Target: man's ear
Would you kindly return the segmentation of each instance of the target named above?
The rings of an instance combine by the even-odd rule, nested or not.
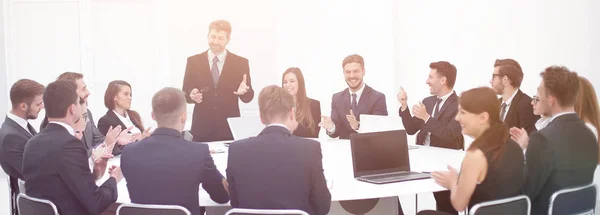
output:
[[[154,111],[152,111],[151,114],[153,120],[156,121],[156,117],[155,116]]]

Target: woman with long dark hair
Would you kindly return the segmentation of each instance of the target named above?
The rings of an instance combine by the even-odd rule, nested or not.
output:
[[[432,176],[437,183],[451,191],[451,202],[456,211],[462,211],[478,203],[519,195],[523,183],[524,165],[524,156],[519,145],[508,137],[508,129],[500,119],[500,102],[491,88],[484,87],[468,90],[460,96],[459,109],[456,119],[462,126],[462,133],[475,139],[468,149],[462,163],[460,174],[453,167],[448,167],[449,171],[432,173]],[[445,214],[444,212],[428,211],[422,211],[418,214]]]
[[[298,123],[298,127],[293,134],[300,137],[318,138],[320,128],[318,125],[321,120],[320,102],[316,100],[307,97],[304,77],[300,69],[295,67],[290,67],[284,73],[282,79],[282,87],[290,93],[294,97],[296,118]]]
[[[109,83],[105,93],[104,100],[105,105],[108,109],[107,113],[98,121],[98,130],[104,135],[106,135],[110,127],[115,127],[120,125],[122,130],[133,127],[129,132],[136,138],[133,139],[140,139],[144,129],[140,115],[135,111],[131,110],[132,92],[130,83],[120,80],[116,80]]]

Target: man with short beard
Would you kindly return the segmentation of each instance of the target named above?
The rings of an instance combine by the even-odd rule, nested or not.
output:
[[[365,74],[364,60],[362,56],[354,54],[345,58],[342,63],[343,71],[348,88],[333,95],[331,112],[331,116],[322,116],[322,120],[319,126],[325,128],[328,135],[333,138],[349,139],[350,135],[356,133],[360,128],[360,114],[379,115],[388,116],[385,95],[377,91],[368,86],[362,81]]]
[[[15,203],[16,196],[19,192],[18,179],[23,179],[22,170],[23,155],[26,143],[34,135],[38,132],[29,124],[28,120],[33,120],[37,118],[39,113],[44,107],[42,96],[44,90],[44,86],[35,81],[27,79],[22,79],[14,83],[10,91],[10,98],[12,105],[12,109],[6,116],[5,120],[0,129],[0,164],[2,168],[9,176],[11,189],[12,189],[11,198]],[[16,212],[16,205],[12,205],[13,209],[12,211]]]

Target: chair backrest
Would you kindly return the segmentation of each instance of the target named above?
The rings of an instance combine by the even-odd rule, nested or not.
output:
[[[19,194],[20,193],[26,193],[25,190],[26,192],[25,185],[25,181],[24,181],[20,179],[18,179]]]
[[[9,210],[9,214],[13,215],[13,211],[12,210],[15,205],[15,198],[14,198],[12,189],[10,177],[8,177],[6,178],[7,184],[7,188],[9,196],[9,204],[10,202]]]
[[[173,205],[160,205],[138,204],[129,203],[127,204],[121,204],[117,209],[116,214],[119,215],[191,215],[190,211],[185,208],[181,206]]]
[[[548,213],[549,215],[556,214],[595,214],[596,199],[597,187],[593,183],[589,185],[566,189],[564,189],[557,191],[552,195],[550,199],[550,203]]]
[[[232,117],[227,119],[228,123],[234,139],[235,140],[245,139],[251,137],[257,136],[265,127],[261,120],[259,116],[245,116],[241,117]]]
[[[469,215],[501,215],[505,214],[518,215],[530,215],[531,204],[530,199],[524,195],[513,197],[484,202],[474,205],[469,211]]]
[[[57,208],[51,201],[32,197],[30,197],[23,193],[19,193],[17,199],[17,207],[20,215],[58,215],[58,211]]]
[[[399,130],[404,130],[404,126],[400,117],[396,115],[384,116],[377,115],[361,114],[360,117],[360,126],[359,133],[366,133],[386,131]]]
[[[309,215],[309,214],[305,212],[300,210],[290,209],[247,209],[235,208],[230,210],[224,215],[235,215],[252,214],[273,215]]]

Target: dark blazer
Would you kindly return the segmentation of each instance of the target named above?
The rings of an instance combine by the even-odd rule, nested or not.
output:
[[[8,174],[10,180],[11,194],[11,198],[16,198],[19,192],[18,179],[23,179],[22,172],[23,155],[26,143],[31,137],[37,133],[30,124],[29,126],[29,130],[33,131],[33,135],[22,127],[19,124],[6,116],[5,120],[0,129],[0,164],[5,173]],[[13,208],[12,212],[17,212],[16,208]]]
[[[536,131],[535,122],[541,117],[533,114],[533,107],[531,104],[532,98],[525,94],[519,89],[515,95],[512,101],[505,118],[504,122],[509,129],[515,127],[519,128],[523,128],[529,133]],[[500,102],[503,102],[500,97]]]
[[[530,199],[532,203],[532,207],[531,214],[547,214],[550,198],[553,193],[561,189],[569,188],[586,185],[592,183],[595,169],[597,165],[598,157],[598,143],[593,133],[577,115],[573,113],[560,116],[556,118],[551,122],[545,128],[531,134],[529,144],[526,153],[526,169],[527,178],[523,191]]]
[[[122,151],[121,160],[121,167],[126,180],[129,193],[132,202],[142,204],[155,204],[178,205],[185,207],[194,215],[204,214],[204,210],[199,207],[199,184],[207,191],[213,201],[226,204],[229,200],[229,196],[222,183],[223,176],[217,170],[209,151],[208,145],[200,143],[191,142],[183,139],[180,132],[173,129],[163,128],[157,128],[151,136],[140,141],[128,144]]]
[[[346,89],[333,95],[332,99],[331,118],[335,125],[335,132],[327,134],[333,138],[339,137],[341,139],[349,139],[350,135],[357,133],[350,125],[345,116],[350,113],[351,105],[351,97],[347,87]],[[358,116],[357,120],[360,121],[360,114],[381,115],[387,116],[388,115],[385,95],[373,89],[366,84],[357,105],[358,113],[354,113]]]
[[[25,150],[23,164],[23,175],[25,179],[26,194],[30,196],[49,200],[57,206],[59,214],[66,215],[100,214],[117,200],[117,183],[115,178],[111,177],[99,187],[95,184],[95,177],[90,170],[88,160],[87,151],[79,139],[70,134],[63,126],[50,122],[42,131],[28,141]]]
[[[182,89],[186,95],[187,102],[195,104],[194,109],[191,130],[194,140],[198,142],[204,142],[224,140],[234,140],[227,121],[227,117],[240,117],[240,112],[238,104],[238,98],[245,103],[249,103],[253,99],[254,93],[251,83],[248,60],[244,58],[227,51],[226,57],[223,68],[220,74],[217,86],[214,85],[210,68],[211,62],[208,61],[207,50],[203,53],[189,57],[187,60],[185,75]],[[247,75],[247,83],[250,88],[247,93],[241,96],[233,94],[238,88],[243,79],[244,74]],[[196,87],[203,95],[202,103],[195,103],[190,97],[190,93]]]
[[[300,137],[313,138],[318,138],[319,133],[321,128],[317,125],[321,122],[321,117],[320,102],[316,100],[308,98],[310,103],[309,107],[311,111],[311,116],[315,124],[314,125],[314,134],[308,126],[308,121],[303,122],[299,122],[297,129],[293,132],[293,134]]]
[[[458,112],[458,100],[459,98],[454,91],[447,99],[439,110],[435,118],[431,117],[426,123],[422,120],[416,117],[411,116],[410,110],[408,107],[405,111],[399,110],[399,114],[402,119],[403,124],[407,133],[413,135],[418,131],[420,131],[417,137],[416,144],[423,145],[425,140],[425,136],[429,131],[430,135],[430,146],[454,149],[460,149],[464,148],[464,139],[462,133],[462,129],[459,123],[455,119],[455,117]],[[428,114],[432,115],[437,98],[437,96],[431,96],[424,99],[422,102],[425,106]]]
[[[88,120],[87,124],[83,133],[83,136],[81,141],[84,142],[85,147],[88,152],[88,157],[90,157],[94,148],[104,142],[105,138],[105,136],[101,133],[100,132],[94,123],[93,115],[89,109],[87,109],[88,119]],[[47,116],[45,116],[40,127],[40,131],[44,129],[48,122]],[[113,152],[116,156],[115,151],[120,151],[118,147],[114,147]]]
[[[106,136],[107,132],[112,125],[113,128],[119,125],[120,125],[122,129],[127,129],[124,124],[112,110],[108,110],[106,114],[98,120],[98,128],[99,132],[103,135]],[[121,153],[123,146],[117,145],[113,148],[113,155],[117,155]],[[143,133],[144,129],[142,125],[136,124],[138,123],[131,121],[133,122],[135,127],[139,129]]]
[[[297,209],[302,210],[312,215],[323,215],[329,213],[331,202],[331,196],[323,173],[321,147],[317,141],[297,137],[291,134],[287,128],[276,126],[267,126],[258,136],[234,142],[229,147],[227,174],[231,198],[231,205],[235,208],[266,209]]]

